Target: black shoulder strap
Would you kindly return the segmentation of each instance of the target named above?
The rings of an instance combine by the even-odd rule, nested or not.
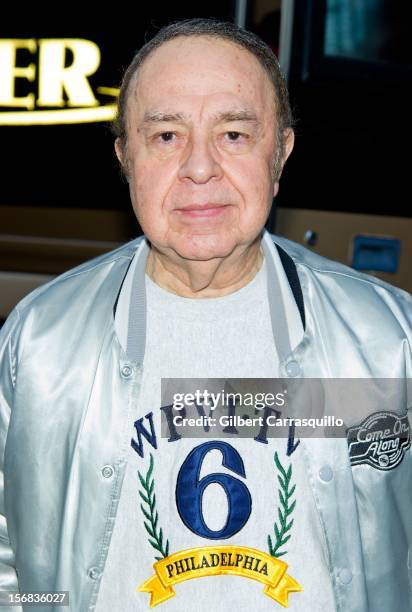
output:
[[[115,317],[117,308],[117,306],[123,284],[127,275],[127,273],[133,260],[133,257],[131,257],[129,262],[127,266],[127,268],[120,285],[115,301],[113,307],[113,317]]]
[[[305,313],[303,295],[295,263],[285,250],[275,243],[277,249],[284,269],[287,277],[295,300],[301,317],[303,327],[304,331],[306,327],[305,317]]]

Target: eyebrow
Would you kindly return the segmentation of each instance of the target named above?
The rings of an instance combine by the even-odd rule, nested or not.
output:
[[[258,119],[254,111],[246,109],[240,109],[238,110],[232,110],[219,112],[213,116],[216,122],[231,122],[244,121],[258,123]],[[186,118],[183,113],[171,113],[154,111],[156,112],[146,112],[143,119],[143,123],[146,124],[166,122],[183,122]]]
[[[148,123],[171,122],[179,122],[184,121],[184,115],[181,113],[174,113],[152,112],[146,112],[143,119],[143,123]]]
[[[258,119],[254,111],[243,109],[238,110],[224,111],[223,112],[217,113],[214,117],[217,121],[224,122],[247,121],[250,122],[258,123]]]

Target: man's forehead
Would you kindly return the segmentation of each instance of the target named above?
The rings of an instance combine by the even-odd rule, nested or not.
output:
[[[173,96],[178,95],[210,94],[224,92],[255,98],[269,93],[272,98],[272,85],[266,72],[257,59],[251,52],[230,41],[202,36],[200,37],[180,37],[163,43],[148,56],[138,70],[131,84],[130,94],[138,103],[140,99],[154,99],[163,95]]]
[[[215,37],[204,35],[194,35],[192,36],[178,36],[170,40],[161,43],[157,48],[153,49],[143,63],[142,66],[146,70],[149,66],[164,67],[169,69],[176,65],[176,58],[180,58],[180,62],[194,58],[196,63],[201,59],[204,61],[209,61],[216,57],[220,62],[227,60],[234,62],[235,66],[240,59],[243,62],[260,63],[255,55],[247,49],[234,41],[219,37]]]

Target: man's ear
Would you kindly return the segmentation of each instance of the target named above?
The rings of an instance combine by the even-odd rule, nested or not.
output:
[[[284,153],[281,165],[282,169],[293,149],[295,140],[294,132],[292,128],[286,128],[283,133],[283,151]]]
[[[129,182],[129,169],[128,165],[127,152],[125,154],[121,138],[117,137],[114,144],[116,155],[119,161],[121,168],[121,172],[126,182]]]
[[[283,132],[283,157],[280,161],[280,165],[278,171],[276,181],[274,182],[273,193],[273,197],[275,198],[279,190],[279,181],[285,164],[294,147],[294,140],[295,142],[294,132],[292,128],[286,128]]]
[[[121,165],[123,166],[123,154],[122,150],[121,139],[118,137],[117,137],[114,144],[116,155]]]

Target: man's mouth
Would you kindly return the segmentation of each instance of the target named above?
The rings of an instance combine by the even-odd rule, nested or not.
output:
[[[225,213],[230,205],[221,203],[208,203],[204,204],[190,204],[186,206],[175,209],[175,212],[181,215],[188,217],[211,217],[218,216]]]

